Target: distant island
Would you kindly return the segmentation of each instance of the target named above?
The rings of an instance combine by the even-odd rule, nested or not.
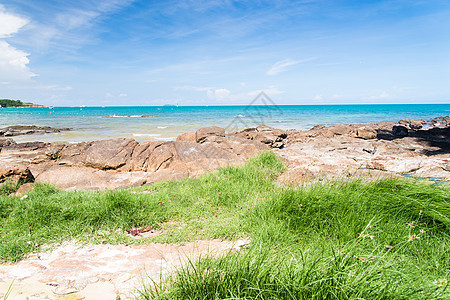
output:
[[[19,100],[4,99],[0,99],[0,105],[2,108],[13,107],[44,107],[43,105],[39,105],[31,103],[23,102]]]

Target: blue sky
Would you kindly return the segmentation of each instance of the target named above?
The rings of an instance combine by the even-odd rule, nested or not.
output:
[[[100,105],[159,105],[167,103],[185,105],[219,105],[248,104],[260,91],[264,91],[278,104],[394,103],[450,103],[450,1],[393,0],[389,1],[322,1],[318,0],[290,1],[277,0],[267,1],[181,1],[101,0],[95,1],[73,0],[0,0],[0,98],[10,98],[57,106]]]

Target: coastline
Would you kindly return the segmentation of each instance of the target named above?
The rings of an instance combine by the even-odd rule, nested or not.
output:
[[[367,124],[342,124],[331,126],[316,126],[309,130],[284,130],[262,125],[240,131],[227,132],[222,128],[216,126],[200,128],[195,132],[189,132],[179,135],[175,141],[150,141],[140,142],[130,138],[120,138],[68,144],[38,142],[18,143],[10,138],[0,139],[1,174],[0,180],[4,182],[10,177],[17,182],[46,182],[64,189],[105,189],[145,185],[167,180],[176,180],[188,177],[193,177],[231,165],[241,165],[251,157],[262,151],[271,149],[286,161],[289,169],[280,178],[280,182],[287,184],[298,184],[322,178],[338,178],[360,176],[377,177],[402,176],[435,178],[439,183],[450,180],[450,116],[433,119],[430,123],[424,120],[403,119],[398,122],[386,122]]]
[[[392,267],[397,272],[402,266],[415,286],[419,279],[426,278],[434,292],[436,281],[444,292],[447,282],[412,273],[416,268],[417,247],[423,244],[421,251],[445,249],[448,218],[448,185],[450,181],[450,126],[448,117],[423,129],[424,121],[411,119],[373,124],[342,124],[331,126],[316,126],[309,130],[281,130],[262,125],[237,132],[225,133],[224,128],[208,127],[185,133],[172,142],[140,142],[125,138],[68,144],[36,142],[16,143],[10,138],[0,139],[0,177],[1,199],[9,206],[4,216],[5,232],[2,259],[21,262],[0,265],[1,287],[13,286],[13,297],[19,294],[32,295],[74,295],[78,298],[129,297],[137,290],[153,295],[156,286],[184,275],[176,270],[187,265],[185,258],[202,268],[207,254],[206,266],[200,273],[202,283],[216,259],[220,259],[220,269],[227,265],[229,272],[245,272],[246,257],[254,266],[262,251],[271,257],[284,253],[286,262],[264,270],[267,277],[282,268],[304,268],[305,264],[317,267],[320,277],[312,278],[310,282],[319,282],[332,263],[342,256],[357,273],[366,274],[365,266],[371,264],[374,276],[387,270],[383,263],[388,254],[394,263],[401,250],[413,266],[412,270],[404,266],[405,258]],[[147,271],[153,285],[142,282],[141,270]],[[319,251],[324,242],[333,250],[329,255]],[[437,253],[428,261],[431,266],[445,254]],[[396,180],[402,177],[427,178],[423,180]],[[305,262],[303,250],[315,255]],[[355,290],[366,288],[368,280],[364,280]],[[223,279],[213,279],[219,286],[223,286]],[[195,280],[195,274],[186,273],[189,280]],[[380,251],[371,256],[366,249]],[[301,254],[294,254],[291,249],[301,249]],[[315,263],[326,260],[324,268]],[[436,230],[436,219],[443,229]],[[334,234],[343,240],[329,239]],[[376,289],[368,286],[370,296]],[[405,245],[413,247],[410,255]],[[210,173],[228,166],[234,167]],[[236,265],[234,258],[243,260]],[[310,228],[321,228],[318,233]],[[321,286],[316,293],[324,292]]]
[[[146,141],[157,140],[166,141],[175,140],[178,135],[204,127],[215,126],[221,127],[230,132],[264,124],[285,130],[291,129],[308,130],[316,125],[330,126],[340,124],[365,124],[399,120],[405,118],[430,120],[435,117],[450,115],[450,104],[446,105],[437,104],[429,105],[305,105],[272,105],[189,107],[162,107],[162,111],[154,107],[67,107],[16,109],[6,109],[0,112],[0,128],[15,125],[36,125],[41,127],[68,128],[73,130],[39,136],[31,135],[16,137],[17,142],[30,142],[35,141],[73,143],[116,138],[132,138],[138,141]],[[146,115],[153,117],[136,117]]]

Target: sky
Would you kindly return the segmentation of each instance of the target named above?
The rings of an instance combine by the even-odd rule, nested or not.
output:
[[[167,104],[192,105],[227,105],[248,104],[263,90],[276,104],[425,103],[450,103],[450,0],[385,0],[375,1],[309,0],[295,1],[273,0],[269,1],[195,0],[163,1],[141,0],[0,0],[0,97],[56,106],[162,105]]]

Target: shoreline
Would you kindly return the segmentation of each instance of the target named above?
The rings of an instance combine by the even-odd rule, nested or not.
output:
[[[407,176],[437,178],[442,181],[450,181],[450,116],[435,119],[429,123],[424,120],[403,119],[398,122],[385,122],[373,124],[342,124],[331,126],[316,126],[306,131],[278,129],[263,125],[243,130],[226,133],[224,128],[214,126],[201,128],[194,132],[180,134],[175,141],[149,141],[139,142],[131,138],[123,138],[100,140],[70,144],[37,142],[16,143],[12,138],[0,139],[0,181],[13,180],[17,182],[44,182],[53,184],[63,189],[113,189],[121,187],[141,186],[167,180],[177,180],[188,177],[194,177],[227,166],[241,165],[256,154],[266,150],[271,150],[284,159],[289,169],[278,179],[285,184],[298,184],[322,178],[336,178],[360,176],[379,177],[396,176],[400,174]]]
[[[162,125],[158,123],[149,126],[142,122],[148,119],[157,119],[162,117],[160,116],[143,114],[137,115],[114,115],[108,116],[101,116],[97,117],[107,121],[111,119],[110,128],[106,126],[108,123],[103,124],[100,128],[92,127],[61,126],[55,127],[46,125],[52,122],[47,122],[43,125],[38,123],[29,125],[17,124],[9,124],[0,129],[0,139],[7,137],[13,137],[18,143],[29,142],[64,143],[75,143],[118,138],[132,138],[139,142],[152,141],[156,140],[161,141],[174,141],[180,135],[188,131],[215,125],[200,126],[198,127],[182,125],[175,126],[171,124]],[[278,126],[276,121],[268,125],[272,127],[284,130],[308,131],[318,126],[356,125],[363,126],[370,126],[390,121],[372,122],[344,123],[331,123],[327,122],[315,124],[305,128],[293,128],[284,124],[284,126]],[[244,130],[251,127],[255,127],[261,124],[252,119],[253,123],[241,120],[242,115],[237,115],[234,121],[226,126],[217,126],[224,127],[227,133]],[[444,122],[445,124],[449,123],[449,116],[438,116],[427,120],[420,119],[422,129],[432,128],[437,124]],[[120,122],[126,127],[121,130],[115,128],[115,122]],[[141,124],[145,127],[136,127],[128,122],[122,123],[128,119],[132,122],[137,121],[136,126]],[[131,130],[135,129],[137,131],[127,131],[129,125]]]

